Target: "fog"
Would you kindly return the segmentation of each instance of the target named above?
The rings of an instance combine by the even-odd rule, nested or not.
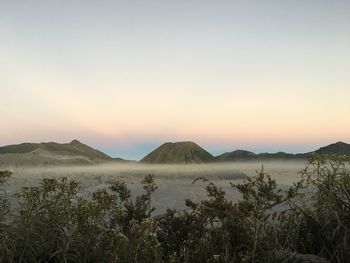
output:
[[[263,166],[265,171],[273,177],[277,181],[281,188],[285,188],[300,179],[299,173],[305,166],[305,161],[267,161],[263,162],[239,162],[215,164],[171,165],[150,165],[135,163],[121,163],[85,166],[70,166],[14,167],[0,167],[0,170],[9,169],[14,173],[6,188],[8,195],[13,206],[16,206],[16,201],[13,195],[21,189],[21,187],[37,185],[42,178],[55,178],[66,177],[81,182],[81,187],[80,196],[88,197],[94,191],[101,188],[108,187],[111,183],[119,180],[126,182],[134,195],[141,194],[143,190],[140,182],[146,174],[154,174],[158,188],[155,192],[153,198],[152,203],[156,208],[156,214],[164,212],[167,208],[178,209],[180,210],[185,209],[184,200],[187,198],[197,201],[206,198],[205,186],[209,183],[199,180],[194,182],[196,178],[203,177],[224,189],[228,198],[234,201],[240,198],[238,191],[230,186],[230,182],[235,183],[241,183],[248,176],[254,176]]]

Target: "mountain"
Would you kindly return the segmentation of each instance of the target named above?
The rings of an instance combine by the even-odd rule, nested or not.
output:
[[[42,143],[24,143],[16,145],[11,145],[0,147],[0,165],[9,165],[7,164],[16,165],[48,165],[71,164],[90,164],[113,161],[113,158],[74,139],[72,142],[64,144],[54,143],[56,142]]]
[[[350,144],[349,144],[339,141],[339,142],[323,147],[322,147],[314,152],[320,154],[331,154],[342,155],[346,155],[350,156]]]
[[[346,155],[350,156],[350,144],[342,142],[338,142],[321,148],[315,151],[307,153],[302,153],[294,154],[282,152],[272,153],[264,153],[256,154],[252,152],[243,150],[236,150],[231,152],[227,152],[223,154],[216,156],[217,160],[224,162],[237,161],[260,160],[294,160],[307,159],[310,154],[314,153],[321,154],[321,155],[325,154],[332,155],[330,154],[341,155]]]
[[[299,154],[301,153],[295,154],[288,153],[282,152],[278,152],[276,153],[263,153],[257,154],[258,159],[261,160],[295,160],[308,158],[304,155],[306,154]]]
[[[293,154],[281,152],[273,153],[264,153],[256,154],[252,152],[243,150],[238,150],[231,152],[227,152],[215,157],[220,161],[226,162],[233,161],[239,161],[260,160],[278,160],[297,159],[302,159],[306,157],[302,154]]]
[[[69,143],[62,144],[53,142],[43,143],[25,143],[0,147],[0,166],[7,166],[46,165],[77,165],[94,164],[106,162],[128,162],[120,158],[113,158],[91,147],[76,140],[74,140]],[[185,142],[165,143],[146,156],[140,161],[141,163],[170,164],[205,163],[218,161],[223,162],[260,160],[298,160],[307,159],[309,155],[313,153],[322,154],[350,155],[350,144],[339,142],[322,147],[312,152],[307,153],[293,154],[281,152],[273,153],[264,153],[256,154],[252,152],[243,150],[237,150],[225,153],[215,157],[205,150],[193,142]]]
[[[214,157],[209,153],[198,145],[193,142],[176,142],[175,143],[169,142],[163,144],[146,156],[140,161],[141,163],[164,164],[177,164],[200,163],[204,163],[211,162],[215,161],[215,157]]]
[[[244,150],[234,150],[236,151],[228,152],[215,157],[220,161],[233,161],[246,160],[250,160],[255,158],[256,156],[256,154],[252,152]]]

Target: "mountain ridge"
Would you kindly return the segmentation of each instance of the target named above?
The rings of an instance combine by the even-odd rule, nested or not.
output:
[[[113,161],[114,159],[106,154],[93,148],[74,139],[69,143],[44,142],[40,143],[25,143],[9,145],[0,147],[0,164],[29,165],[39,165],[43,164],[45,165],[68,164],[90,164]]]
[[[350,157],[350,144],[340,141],[337,142],[323,147],[322,147],[315,151],[315,153],[322,154],[332,154],[345,155],[349,155]]]
[[[283,152],[271,153],[256,153],[249,151],[240,149],[214,156],[196,143],[189,141],[181,142],[168,142],[164,143],[152,151],[139,161],[140,163],[157,164],[182,164],[201,163],[222,162],[264,160],[299,160],[306,159],[311,153],[323,154],[350,155],[350,144],[339,141],[320,148],[312,152],[292,154]],[[117,157],[113,158],[108,155],[74,139],[68,143],[45,142],[39,143],[25,143],[9,145],[0,147],[0,164],[11,164],[20,165],[27,164],[32,165],[49,164],[92,164],[106,162],[127,162],[129,161]]]
[[[202,163],[211,162],[215,161],[215,157],[201,147],[195,143],[190,141],[185,141],[181,142],[167,142],[161,145],[140,160],[141,163],[162,164],[175,164]]]
[[[307,159],[309,155],[314,153],[324,155],[324,154],[333,155],[331,154],[340,155],[346,155],[350,156],[350,144],[339,141],[339,142],[327,145],[328,146],[321,147],[317,150],[311,152],[303,153],[297,153],[295,154],[282,152],[270,153],[259,153],[257,154],[249,151],[243,150],[236,150],[231,152],[227,152],[217,156],[218,161],[222,161],[226,162],[233,161],[259,160],[294,160]]]

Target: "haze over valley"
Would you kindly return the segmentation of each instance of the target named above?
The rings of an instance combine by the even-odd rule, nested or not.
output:
[[[211,154],[194,142],[164,143],[139,161],[130,161],[111,157],[76,140],[66,144],[52,143],[42,143],[38,144],[28,143],[0,147],[0,170],[11,170],[14,174],[9,183],[9,195],[14,199],[14,194],[23,187],[33,186],[39,183],[40,179],[47,178],[60,178],[65,177],[81,182],[82,186],[81,194],[87,197],[94,191],[108,186],[117,181],[125,181],[135,195],[143,192],[140,182],[145,175],[154,173],[158,188],[154,196],[154,204],[157,209],[157,213],[162,213],[168,208],[185,209],[184,199],[201,200],[206,198],[205,186],[209,182],[213,182],[225,190],[228,198],[234,201],[240,198],[237,190],[231,187],[229,183],[239,183],[249,177],[255,176],[263,167],[282,188],[286,188],[299,180],[300,176],[299,172],[304,168],[309,153],[305,154],[272,153],[256,154],[242,150],[236,150],[216,156]],[[314,152],[321,154],[327,154],[350,155],[350,144],[339,142],[328,146],[322,147]]]

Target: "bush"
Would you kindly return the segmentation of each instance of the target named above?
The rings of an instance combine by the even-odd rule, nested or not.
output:
[[[8,227],[9,229],[8,218],[10,210],[10,206],[8,201],[6,197],[6,192],[4,188],[4,187],[7,183],[8,180],[12,174],[10,171],[0,171],[0,262],[5,262],[9,259],[11,259],[11,249],[9,246],[10,241]]]
[[[350,262],[350,174],[348,168],[350,158],[345,156],[341,157],[337,156],[326,156],[312,155],[307,166],[301,173],[302,179],[298,184],[299,192],[299,198],[290,203],[288,212],[280,219],[281,225],[284,231],[284,242],[293,250],[302,253],[315,254],[328,259],[332,262]]]
[[[95,192],[88,198],[79,198],[80,184],[67,178],[55,179],[43,179],[38,186],[24,187],[17,195],[21,207],[10,216],[10,207],[3,189],[11,173],[7,171],[0,173],[0,262],[196,262],[349,262],[350,226],[350,176],[348,168],[349,157],[321,156],[311,156],[308,166],[301,173],[301,180],[286,191],[279,190],[276,183],[263,169],[254,177],[232,187],[237,188],[243,198],[235,203],[227,199],[223,190],[209,181],[206,188],[208,199],[196,203],[186,199],[187,210],[181,212],[169,209],[164,215],[152,216],[152,194],[157,188],[153,175],[146,176],[142,181],[145,193],[134,198],[124,182],[113,182],[109,188],[101,189]]]

